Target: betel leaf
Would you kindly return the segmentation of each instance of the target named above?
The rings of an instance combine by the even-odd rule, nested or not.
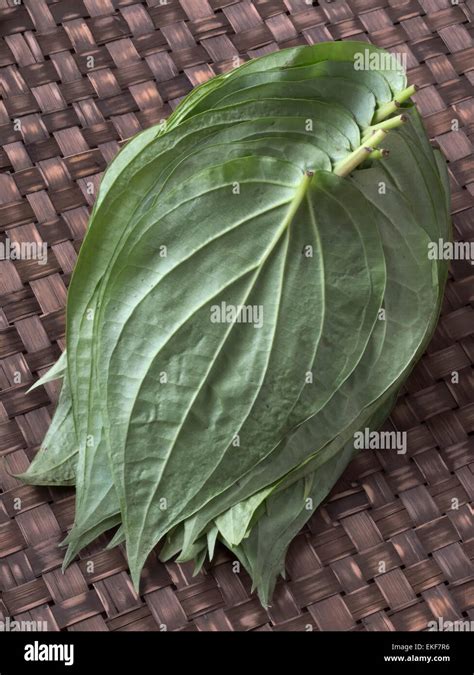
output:
[[[326,147],[334,160],[340,158],[345,146],[347,151],[347,139],[342,135],[336,136],[336,145],[332,151],[331,143],[327,141],[335,134],[339,133],[335,127],[331,124],[323,124],[317,120],[314,126],[314,130],[304,131],[300,118],[285,118],[284,120],[286,127],[290,122],[296,134],[297,129],[301,137],[304,133],[306,142],[310,136],[323,143],[326,138]],[[236,129],[239,133],[238,138],[245,138],[251,134],[252,137],[258,136],[260,123],[260,135],[271,133],[279,133],[279,127],[275,124],[275,120],[269,118],[265,120],[261,119],[257,120],[257,125],[251,131],[243,129],[244,125],[240,123]],[[348,117],[344,120],[349,122],[349,129],[352,125],[351,133],[353,138],[355,127]],[[185,167],[190,172],[192,164],[187,159]],[[180,168],[180,178],[184,174],[182,165]],[[259,108],[257,113],[261,114],[266,111]],[[97,430],[95,434],[89,434],[93,437],[97,436],[99,432]],[[263,131],[262,122],[266,123],[265,131]],[[143,135],[142,133],[136,143],[142,140]],[[245,113],[244,112],[239,115],[240,120]],[[271,108],[268,114],[274,114]],[[217,153],[222,150],[217,146]],[[334,115],[337,123],[338,116]],[[314,148],[312,154],[314,160]],[[219,139],[216,136],[216,143]],[[317,107],[312,112],[317,111]],[[286,108],[283,112],[291,108]],[[123,151],[119,156],[123,155]],[[90,306],[88,311],[91,311]]]
[[[314,511],[325,496],[354,453],[352,440],[348,442],[344,450],[333,455],[312,474],[314,481],[314,489],[310,492],[311,500],[310,505],[299,496],[301,491],[301,481],[293,483],[282,492],[278,492],[267,501],[267,510],[241,546],[232,548],[243,564],[250,570],[263,604],[268,604],[277,577],[281,570],[288,545],[295,534]],[[378,408],[366,423],[367,428],[376,428],[382,423],[395,401],[397,393],[396,384],[388,398],[384,397]],[[440,163],[440,156],[438,152],[433,157],[440,169],[441,191],[446,207],[446,214],[449,214],[449,186],[444,162]],[[439,289],[438,301],[418,352],[424,348],[432,330],[442,298],[443,284]],[[440,235],[445,238],[449,238],[449,219],[445,217]],[[396,293],[396,284],[392,284],[390,265],[388,275],[387,294],[393,289]],[[277,519],[271,516],[282,502],[286,506]],[[397,256],[391,256],[393,262],[399,264],[404,257],[399,249]],[[447,264],[443,261],[440,265],[440,276],[445,277],[447,269]],[[399,278],[405,280],[402,291],[406,290],[406,276],[401,268]],[[391,353],[384,353],[387,359],[393,358]],[[390,240],[385,231],[385,240],[388,244]],[[405,369],[409,371],[414,358]],[[405,298],[404,306],[408,306],[409,299]],[[416,201],[416,195],[412,193],[412,201]],[[428,145],[428,159],[432,161],[429,150]],[[406,373],[402,373],[401,378],[406,377]],[[360,427],[361,423],[357,422],[356,427]]]
[[[312,134],[307,134],[306,138],[306,142],[312,143],[313,139]],[[313,159],[313,163],[317,158],[318,154],[313,147],[312,153]],[[304,157],[304,153],[302,153],[301,149],[297,149],[300,162]],[[190,167],[192,167],[192,162],[188,160],[185,168],[188,172]],[[94,437],[98,437],[100,432],[97,429],[94,434],[90,434]],[[95,454],[94,450],[89,452],[89,458],[93,458]],[[270,146],[268,141],[266,144],[266,150],[267,154],[270,150]],[[370,326],[370,315],[369,318],[369,324],[366,323],[365,332]],[[97,474],[97,467],[90,473]],[[258,113],[261,114],[261,105],[258,108]],[[94,414],[96,411],[95,405],[93,406]],[[95,512],[97,516],[100,512],[100,510]],[[363,341],[359,348],[360,349],[363,345]],[[289,150],[288,154],[291,156],[291,152]],[[104,485],[104,492],[105,490],[105,483],[101,483]],[[101,363],[103,363],[103,358],[101,358]],[[280,154],[281,149],[277,150]],[[245,154],[249,151],[245,150]],[[181,178],[183,172],[181,170]],[[366,321],[368,317],[364,317]],[[219,151],[217,155],[219,158]],[[169,180],[168,185],[169,187],[170,182]],[[301,129],[303,126],[301,123]],[[107,488],[109,492],[111,491]],[[199,159],[201,160],[201,156]]]
[[[341,45],[319,45],[301,50],[291,50],[257,60],[236,71],[232,75],[252,69],[259,63],[264,70],[276,62],[281,63],[282,56],[286,65],[290,65],[308,62],[308,57],[312,63],[319,61],[314,67],[324,74],[342,75],[341,73],[350,74],[354,72],[353,62],[320,61],[335,53],[335,58],[341,58],[341,53],[353,55],[354,50],[360,50],[360,45],[356,43],[344,43],[341,50]],[[120,172],[120,169],[130,163],[131,157],[146,145],[148,141],[158,135],[156,130],[147,130],[134,138],[119,155],[109,169],[102,183],[96,207],[100,204],[110,184]],[[361,79],[376,83],[373,89],[377,89],[381,101],[386,100],[388,87],[383,85],[384,79],[377,73],[362,72],[357,74]],[[215,78],[213,81],[196,89],[190,97],[178,109],[171,119],[175,118],[182,110],[195,97],[202,94],[203,90],[215,88],[219,78]],[[366,48],[372,52],[381,52],[369,44]],[[306,66],[304,65],[293,69],[301,74]],[[300,120],[297,120],[299,124],[298,133],[302,134]],[[268,120],[258,120],[269,126]],[[404,81],[399,78],[398,85],[402,85]],[[304,133],[308,133],[307,129]]]
[[[235,502],[237,497],[245,498],[258,488],[263,477],[268,481],[278,480],[288,469],[288,459],[300,461],[326,443],[337,430],[357,417],[361,408],[373,404],[393,383],[411,361],[425,338],[430,323],[437,313],[438,284],[436,278],[436,262],[428,260],[426,253],[430,238],[425,231],[425,221],[419,226],[414,219],[412,202],[394,192],[395,186],[386,175],[382,165],[376,165],[369,171],[356,172],[354,179],[359,187],[363,184],[366,196],[379,204],[377,219],[383,243],[388,277],[384,300],[384,317],[374,329],[367,350],[353,375],[339,391],[333,392],[332,400],[311,425],[307,423],[287,440],[287,449],[277,448],[278,456],[272,455],[255,467],[238,484],[229,488],[227,496],[223,494],[206,505],[194,520],[196,537],[212,518]],[[383,179],[387,182],[384,199],[379,202],[378,197],[379,182]],[[412,200],[420,199],[423,184],[417,183],[418,187],[412,194]],[[409,168],[408,163],[393,170],[400,173]],[[311,386],[304,389],[304,396],[311,396]],[[445,218],[445,227],[440,236],[447,236]]]
[[[251,574],[254,585],[258,590],[261,601],[266,606],[270,600],[277,577],[282,571],[287,549],[292,539],[325,497],[336,480],[355,453],[352,440],[348,441],[343,450],[329,455],[330,457],[312,473],[308,474],[313,477],[313,488],[308,495],[302,493],[302,486],[308,475],[291,484],[282,491],[277,491],[266,503],[266,511],[251,531],[249,536],[239,545],[231,548]],[[381,424],[394,404],[398,393],[395,384],[388,396],[384,396],[370,419],[365,422],[365,428],[376,429]],[[434,324],[442,297],[441,285],[437,306],[434,310],[430,325],[417,353],[424,348]],[[445,171],[443,175],[443,192],[447,198],[449,194],[449,187]],[[362,422],[358,421],[353,429],[362,427]],[[350,439],[352,430],[344,436]],[[443,272],[447,270],[447,265],[443,263]],[[405,370],[409,371],[414,359]],[[444,236],[449,236],[448,231],[444,230]],[[310,462],[311,467],[315,467],[315,462]],[[406,377],[406,373],[402,373],[401,378]],[[388,290],[391,287],[389,277]],[[390,358],[391,354],[386,354],[386,358]],[[311,502],[306,500],[309,495]],[[277,513],[277,517],[272,516]]]
[[[114,177],[117,173],[117,165],[120,165],[122,160],[122,165],[127,164],[123,160],[125,159],[129,160],[130,156],[130,149],[132,145],[136,148],[141,147],[146,144],[148,138],[154,138],[157,133],[149,132],[145,132],[138,135],[131,144],[129,143],[116,160],[112,164],[104,179],[96,206],[96,209],[101,200],[105,189],[107,189],[112,177]],[[302,131],[301,119],[295,118],[295,131],[298,124],[298,130],[300,134],[306,133],[306,139],[308,136],[308,131]],[[337,159],[338,157],[337,153],[333,153],[333,159]],[[243,134],[240,128],[243,125],[239,125],[239,135]],[[316,126],[318,130],[322,125],[318,122]],[[327,129],[324,129],[324,124],[323,126],[324,133],[327,134]],[[335,64],[336,66],[341,65],[350,65],[348,64]],[[258,129],[254,129],[254,132],[258,133]],[[264,120],[257,120],[260,122],[264,122]],[[321,139],[324,145],[324,138]],[[268,128],[265,133],[269,133]],[[335,133],[333,129],[331,133]]]
[[[77,500],[75,524],[64,543],[68,545],[65,565],[98,534],[122,522],[111,544],[124,540],[135,586],[147,554],[158,540],[166,536],[162,554],[194,559],[198,570],[219,537],[237,550],[266,603],[289,541],[301,519],[301,497],[320,501],[347,462],[349,436],[370,420],[379,420],[428,340],[435,323],[446,273],[445,265],[427,258],[427,242],[447,232],[446,170],[432,151],[419,119],[407,101],[413,91],[398,65],[383,59],[385,51],[352,41],[292,49],[256,59],[195,89],[180,105],[166,123],[142,133],[124,147],[104,177],[70,287],[67,312],[67,369],[60,364],[56,372],[65,376],[53,428],[60,429],[64,441],[46,440],[25,480],[76,481]],[[364,51],[375,57],[376,69],[357,70],[354,59]]]
[[[318,64],[329,64],[329,69],[338,68],[340,63],[346,65],[346,73],[352,73],[355,79],[366,79],[366,71],[381,76],[386,80],[394,95],[406,87],[406,76],[404,70],[395,59],[391,59],[386,51],[370,44],[351,41],[340,42],[322,43],[309,46],[286,49],[278,52],[272,53],[250,61],[231,71],[209,81],[201,85],[191,92],[177,108],[166,123],[166,128],[171,129],[199,109],[209,109],[206,100],[215,90],[227,84],[229,80],[247,75],[247,74],[306,67]],[[379,57],[378,69],[374,68],[370,71],[356,68],[356,57],[365,53]],[[324,66],[320,71],[324,73]]]
[[[322,277],[333,226],[337,225],[349,250],[359,251],[350,290],[357,298],[358,315],[375,291],[369,324],[371,328],[382,299],[385,275],[380,242],[373,235],[366,244],[356,223],[346,220],[326,191],[327,182],[342,180],[321,171],[307,177],[293,165],[274,160],[253,158],[249,161],[238,159],[200,173],[186,184],[186,199],[176,202],[176,192],[161,204],[164,214],[159,226],[174,260],[168,258],[160,267],[153,255],[156,223],[146,224],[143,237],[133,249],[126,248],[117,263],[121,271],[114,286],[109,286],[103,312],[104,327],[112,320],[119,339],[97,353],[104,375],[109,367],[107,398],[114,399],[114,425],[110,429],[110,444],[114,465],[122,470],[125,511],[123,515],[130,563],[136,546],[139,567],[156,542],[182,513],[182,499],[190,500],[207,481],[208,496],[224,488],[245,472],[284,434],[286,417],[298,399],[321,339],[331,340],[331,335],[323,333],[326,313],[341,311],[337,305],[325,306],[326,287],[341,284],[339,275]],[[249,331],[249,324],[209,323],[209,311],[224,304],[263,307],[267,316],[258,330]],[[166,394],[157,408],[149,392],[160,382],[160,373],[167,373]],[[209,195],[222,217],[209,223]],[[141,354],[133,373],[129,371],[127,352]],[[294,304],[294,297],[303,286],[308,291],[308,302]],[[177,306],[173,290],[177,274],[183,301]],[[187,224],[192,214],[199,226],[192,237]],[[350,311],[356,304],[345,294],[342,311]],[[232,183],[238,181],[242,190],[232,203]],[[182,354],[195,364],[192,372],[186,373]],[[169,330],[158,329],[159,318],[166,314]],[[226,364],[231,358],[235,369],[230,383]],[[209,435],[213,435],[213,451],[206,460]],[[227,260],[226,251],[239,248],[239,255]],[[312,246],[312,258],[301,255],[305,246]],[[138,479],[144,471],[155,478],[150,482]],[[136,325],[147,323],[147,329],[137,334]],[[127,377],[126,391],[116,385]],[[159,438],[161,450],[158,455],[153,451]],[[134,307],[125,299],[133,293]],[[161,507],[163,497],[167,500],[165,512]],[[248,213],[247,203],[257,206]],[[312,413],[309,405],[302,418]],[[137,300],[146,288],[142,302]],[[186,238],[181,223],[188,229]]]
[[[117,243],[117,237],[126,238],[127,228],[131,229],[129,218],[131,214],[141,213],[151,198],[145,197],[151,186],[155,188],[153,199],[157,200],[157,188],[173,169],[170,153],[173,152],[173,163],[180,165],[186,147],[196,148],[196,143],[209,135],[211,129],[215,132],[216,128],[227,126],[232,122],[239,123],[247,117],[264,112],[261,106],[239,106],[225,114],[219,114],[218,125],[204,115],[190,125],[186,125],[185,133],[169,135],[154,141],[153,152],[149,143],[144,152],[146,156],[140,158],[145,162],[148,157],[153,158],[149,165],[145,163],[147,174],[141,167],[134,176],[127,174],[128,178],[129,193],[124,193],[123,189],[117,190],[115,201],[109,194],[114,191],[116,184],[109,191],[108,207],[122,215],[127,225],[125,229],[118,227],[110,228],[111,214],[105,207],[97,209],[82,251],[86,251],[79,258],[75,273],[80,279],[80,284],[71,284],[69,304],[76,307],[80,304],[84,304],[83,319],[76,311],[72,317],[69,332],[72,348],[68,357],[73,360],[68,372],[70,379],[71,387],[75,389],[75,398],[82,396],[86,399],[89,384],[91,380],[91,366],[90,351],[94,344],[92,338],[94,308],[99,296],[100,270],[106,262],[110,266],[109,254]],[[76,422],[78,436],[85,444],[85,438],[97,438],[101,429],[94,429],[85,415],[80,415]],[[341,112],[333,115],[333,122],[341,127],[354,138],[357,138],[357,128],[349,116]],[[293,110],[294,106],[288,105],[282,111],[282,115]],[[339,146],[341,134],[335,127],[336,142]],[[80,367],[77,360],[84,352],[85,358]],[[162,167],[161,172],[153,170],[155,165]],[[267,115],[271,115],[271,106],[267,105]],[[93,255],[87,254],[87,250],[93,250]],[[142,196],[139,208],[136,204]],[[130,199],[130,194],[134,194],[134,199]]]
[[[58,379],[62,379],[66,373],[67,363],[66,353],[63,352],[56,363],[41,377],[30,387],[29,391],[31,391],[38,387],[43,385],[47,383]]]
[[[272,491],[274,487],[270,486],[257,492],[244,501],[239,502],[216,518],[215,524],[221,537],[232,546],[238,545],[245,537],[255,513],[264,502]],[[186,542],[183,540],[183,548],[186,548]]]
[[[67,379],[63,384],[55,414],[41,447],[33,462],[25,472],[16,476],[26,482],[39,485],[72,485],[75,481],[75,473],[77,458],[77,448],[73,423],[71,398]],[[55,375],[52,379],[57,379]]]
[[[331,112],[331,119],[333,123],[342,117],[346,126],[349,125],[348,128],[350,131],[350,135],[354,143],[356,137],[354,134],[354,128],[353,122],[350,122],[350,117],[349,119],[346,115],[345,121],[342,115],[342,111],[341,111],[337,109],[333,109]],[[315,109],[314,103],[311,110],[308,109],[308,114],[314,114],[317,110],[317,108],[319,104],[319,101],[318,104]],[[98,431],[94,433],[89,434],[94,437],[98,434]],[[185,165],[187,168],[190,164],[191,163],[187,160]],[[299,108],[301,108],[301,104],[304,103],[309,103],[300,101],[299,104]],[[182,175],[183,171],[183,166],[181,166],[180,176]],[[242,114],[240,114],[238,119],[242,119]],[[327,133],[326,136],[326,146],[328,146],[327,139]],[[302,127],[301,122],[300,121],[300,131]],[[260,109],[259,110],[259,114],[261,114]],[[329,143],[329,150],[330,148],[331,147]],[[330,128],[333,125],[329,125]],[[328,113],[327,109],[325,112]],[[272,113],[273,115],[273,111],[272,109]],[[280,111],[280,115],[282,111]],[[318,124],[315,126],[318,126],[319,122]],[[94,430],[90,430],[88,431],[92,431]],[[280,108],[282,107],[281,105]]]
[[[346,42],[348,43],[315,45],[309,47],[289,50],[257,60],[247,65],[242,67],[241,71],[252,70],[259,61],[266,68],[278,66],[290,67],[313,63],[326,60],[354,62],[354,55],[361,52],[362,47],[366,51],[384,54],[383,50],[378,50],[372,46]],[[142,165],[147,162],[146,151],[153,139],[162,132],[162,127],[138,135],[137,139],[126,145],[122,152],[113,163],[101,187],[94,215],[98,214],[104,196],[112,187],[121,188],[125,187],[137,156]],[[225,77],[221,77],[203,85],[190,95],[175,112],[167,126],[177,123],[184,111],[194,107],[197,101],[209,91],[213,91]],[[382,71],[384,75],[391,83],[394,91],[404,86],[405,78],[402,70],[391,67]],[[74,302],[68,313],[69,320],[73,321],[73,313],[77,313],[80,321],[83,303]],[[133,194],[133,199],[128,202],[132,210],[143,198],[144,193]],[[93,287],[96,282],[93,278],[89,287]],[[80,259],[79,264],[83,264]]]

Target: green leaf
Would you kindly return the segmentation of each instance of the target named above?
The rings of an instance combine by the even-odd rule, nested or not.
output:
[[[349,136],[352,138],[353,142],[358,138],[358,134],[354,125],[350,118],[341,111],[336,111],[332,110],[330,116],[332,124],[335,122],[339,124],[339,127],[345,129],[346,134],[349,130]],[[99,433],[98,429],[94,430],[89,427],[89,435],[96,437]],[[316,111],[319,106],[323,112],[329,107],[318,102],[316,109]],[[190,172],[192,169],[192,164],[187,157],[186,162],[186,167]],[[258,104],[257,108],[257,112],[260,116],[262,113],[262,106]],[[339,147],[341,146],[341,142],[336,135],[337,145]],[[313,108],[311,109],[311,113],[315,113],[315,108],[313,104]],[[274,116],[274,109],[272,108],[269,112]],[[300,129],[304,128],[303,127],[302,120],[300,120]],[[298,107],[298,111],[301,115],[301,104]],[[181,166],[180,178],[183,178],[182,172],[182,168]],[[239,122],[242,118],[242,114],[239,114]],[[95,249],[94,256],[95,261],[97,251]],[[285,110],[292,110],[291,105],[290,108],[285,108]],[[80,369],[84,372],[87,372],[87,369]],[[313,157],[315,154],[314,147],[313,149]],[[321,127],[321,125],[316,125],[317,128]],[[294,101],[292,104],[294,110]],[[345,136],[341,136],[342,140]],[[84,429],[82,433],[86,433]],[[282,112],[286,112],[283,109]],[[327,130],[326,132],[326,138],[327,136]],[[326,111],[329,113],[329,110]],[[244,110],[245,113],[245,107]],[[169,186],[169,180],[168,183]]]
[[[140,160],[137,172],[133,174],[134,158],[110,187],[106,204],[112,204],[127,226],[110,228],[111,219],[106,207],[95,209],[91,227],[80,255],[69,293],[69,306],[76,307],[74,312],[68,311],[71,361],[68,374],[74,393],[73,400],[89,400],[89,414],[75,413],[75,426],[80,450],[84,454],[83,467],[98,457],[97,447],[103,426],[99,418],[97,407],[92,401],[90,386],[92,379],[91,365],[94,359],[90,352],[95,349],[97,338],[93,336],[93,324],[97,325],[96,310],[100,303],[101,286],[103,282],[101,272],[109,255],[118,244],[126,240],[126,233],[133,227],[126,219],[132,214],[137,217],[157,200],[156,183],[167,181],[175,166],[182,168],[182,160],[186,147],[196,150],[198,142],[206,138],[210,133],[209,129],[229,127],[230,122],[241,123],[243,119],[266,115],[276,117],[270,104],[235,106],[231,111],[220,113],[217,125],[202,115],[190,125],[184,125],[186,133],[175,134],[173,138],[156,136],[137,156]],[[328,147],[334,137],[334,147],[338,149],[348,133],[355,140],[358,136],[357,127],[348,115],[342,112],[332,115],[332,131],[328,138]],[[294,103],[281,107],[280,113],[284,116],[297,110]],[[152,170],[152,165],[159,164],[165,170],[157,174]],[[316,104],[311,111],[328,109],[324,104]],[[111,494],[110,485],[103,483],[103,493]],[[94,444],[86,453],[86,444],[91,438]],[[92,465],[85,473],[90,475],[96,472]],[[82,491],[85,482],[81,480],[77,490]],[[129,189],[128,193],[123,192],[125,180]],[[338,125],[345,131],[344,135],[333,125]],[[146,163],[151,156],[154,160],[150,165]],[[112,266],[109,260],[107,275]],[[76,285],[74,281],[77,277],[81,280]],[[149,195],[154,187],[153,199]],[[148,172],[143,170],[143,162]]]
[[[217,540],[218,532],[219,532],[217,526],[213,525],[207,533],[207,538],[208,554],[209,560],[213,561],[212,560],[214,556],[215,546]]]
[[[360,356],[380,306],[385,279],[381,247],[374,229],[365,240],[362,227],[341,210],[326,189],[343,181],[321,171],[306,177],[280,161],[233,161],[187,182],[187,199],[183,207],[175,205],[159,226],[176,258],[160,266],[151,261],[155,226],[146,225],[145,238],[117,262],[122,276],[110,290],[103,311],[104,325],[109,325],[112,317],[120,341],[109,343],[98,356],[103,372],[110,369],[108,397],[113,400],[115,424],[110,429],[113,464],[123,471],[124,520],[129,560],[137,547],[138,567],[157,541],[182,513],[182,500],[188,501],[207,482],[204,500],[250,469],[284,432],[287,415],[300,396],[306,372],[310,371],[320,342],[334,340],[323,322],[324,314],[369,306],[361,313],[366,332],[356,356]],[[322,284],[323,258],[331,255],[329,244],[333,227],[342,229],[345,250],[353,248],[357,263],[350,289],[346,290],[343,307],[329,304],[341,277],[327,274]],[[207,184],[214,204],[218,205],[216,189],[228,205],[231,183],[238,180],[246,199],[238,198],[205,237],[210,244],[197,248],[190,234],[184,239],[178,223],[187,221],[190,206],[199,223],[209,210]],[[246,324],[212,324],[209,328],[209,310],[224,303],[265,307],[266,319],[258,330]],[[151,394],[164,371],[168,376],[166,394],[157,410]],[[296,308],[291,298],[304,284],[310,301],[304,308]],[[181,359],[175,360],[175,353],[186,354],[196,366],[184,379]],[[253,203],[264,182],[266,187],[257,211],[245,216],[246,203]],[[227,250],[238,246],[240,255],[219,269],[217,264]],[[234,364],[232,384],[220,378],[231,353]],[[139,353],[141,357],[133,373],[129,373],[127,353]],[[152,321],[152,306],[158,317],[167,315],[168,332]],[[178,270],[180,293],[187,301],[176,305],[174,270]],[[223,413],[210,420],[205,415],[213,399]],[[305,246],[312,245],[314,256],[308,259],[300,254]],[[346,339],[352,349],[353,336],[340,334],[341,347]],[[136,278],[139,269],[140,288],[147,290],[141,302]],[[204,296],[198,281],[203,276],[208,280]],[[127,391],[115,387],[126,375]],[[209,433],[213,435],[213,452],[207,452]],[[300,421],[313,410],[310,399]],[[145,473],[154,477],[150,482],[139,479]],[[133,312],[127,299],[132,292],[134,301]],[[159,437],[161,450],[158,456],[154,449]],[[143,337],[151,334],[158,336],[156,342]],[[167,214],[168,204],[165,197],[161,206]],[[198,353],[195,349],[197,335],[201,335]],[[120,477],[116,473],[116,485],[121,492]],[[160,504],[164,497],[167,501],[165,512]],[[203,240],[202,227],[195,236]],[[233,439],[239,435],[237,452]],[[148,326],[137,333],[137,325]],[[351,323],[361,325],[358,316]],[[130,411],[130,397],[136,401]]]
[[[251,521],[256,511],[265,500],[272,490],[272,487],[261,490],[244,501],[238,503],[222,514],[215,519],[215,523],[220,534],[230,545],[237,546],[244,539]]]
[[[399,376],[418,355],[420,346],[431,332],[433,319],[437,314],[438,285],[436,275],[436,265],[427,258],[428,234],[413,220],[413,205],[396,193],[394,185],[389,187],[381,200],[378,195],[378,186],[381,178],[386,178],[384,171],[379,165],[370,170],[357,172],[354,177],[369,199],[379,204],[378,213],[379,230],[382,236],[388,276],[384,302],[385,320],[377,322],[364,355],[353,375],[334,393],[331,400],[314,419],[311,424],[307,423],[296,429],[290,437],[235,485],[206,505],[195,520],[196,537],[210,520],[240,499],[244,499],[267,483],[277,481],[291,469],[323,447],[342,429],[349,426],[358,416],[361,409],[370,407],[396,382]],[[414,199],[420,199],[421,186],[411,193]],[[407,168],[407,164],[396,169],[404,172]],[[304,394],[312,391],[305,387]]]
[[[321,501],[349,459],[348,443],[355,430],[382,415],[428,341],[438,314],[447,265],[427,258],[428,242],[449,234],[446,168],[430,147],[418,115],[406,100],[411,92],[401,68],[383,62],[384,51],[364,43],[344,42],[290,49],[252,61],[197,88],[180,104],[167,123],[142,133],[125,145],[105,175],[69,290],[67,313],[67,370],[60,364],[55,371],[66,375],[52,432],[31,467],[30,478],[48,481],[76,480],[77,503],[74,526],[63,544],[68,545],[65,565],[97,535],[122,522],[110,545],[124,541],[135,587],[148,552],[164,537],[161,558],[194,559],[198,571],[219,537],[236,552],[250,573],[263,601],[267,603],[290,540],[309,512],[300,505],[308,497]],[[389,159],[376,160],[364,144],[381,142],[382,130],[369,137],[374,120],[391,130],[383,143],[390,151]],[[356,56],[366,52],[378,61],[378,69],[357,70]],[[242,305],[254,312],[242,323],[226,311]],[[399,95],[410,122],[403,127],[392,98]]]
[[[24,473],[14,476],[27,484],[42,485],[73,485],[75,481],[77,458],[77,446],[73,422],[71,397],[67,377],[63,383],[56,411],[51,424],[38,452],[28,468]]]
[[[67,365],[66,353],[63,352],[56,363],[41,377],[30,387],[29,392],[47,383],[64,377],[66,371]]]

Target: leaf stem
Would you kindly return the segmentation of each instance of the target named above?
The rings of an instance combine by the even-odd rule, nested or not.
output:
[[[414,95],[418,88],[417,84],[413,84],[403,90],[396,95],[396,100],[401,104],[408,100],[412,95]]]
[[[392,129],[397,128],[403,124],[408,120],[407,116],[403,114],[390,118],[379,123],[369,126],[365,131],[362,139],[361,144],[363,144],[369,141],[373,133],[378,130],[381,129],[388,131]]]
[[[333,173],[343,178],[348,175],[361,163],[368,158],[373,149],[372,147],[368,147],[361,145],[335,166]]]
[[[411,85],[397,94],[393,100],[380,106],[375,112],[373,120],[375,124],[384,120],[399,109],[402,103],[409,99],[416,91],[416,85]]]
[[[369,159],[377,160],[388,157],[389,153],[390,154],[388,149],[380,148],[382,149],[376,149],[371,152],[368,158]]]
[[[374,148],[378,147],[383,140],[384,140],[387,135],[387,131],[383,129],[378,129],[373,132],[370,137],[370,145],[373,149]]]
[[[337,164],[334,169],[334,173],[339,176],[344,177],[348,175],[358,166],[367,159],[368,159],[374,150],[382,141],[386,137],[387,133],[384,129],[378,129],[370,136],[370,147],[363,141],[360,146]]]

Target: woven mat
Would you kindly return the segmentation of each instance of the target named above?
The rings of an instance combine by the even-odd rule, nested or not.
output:
[[[105,536],[93,544],[62,575],[59,542],[73,522],[74,496],[71,490],[23,486],[8,474],[24,470],[41,442],[57,401],[58,387],[52,384],[26,395],[30,382],[50,367],[64,348],[64,308],[67,288],[100,176],[125,139],[168,115],[190,88],[229,68],[238,54],[245,59],[284,47],[335,39],[365,40],[407,55],[410,81],[421,86],[415,98],[431,137],[437,140],[449,162],[455,237],[467,240],[474,239],[474,57],[472,17],[474,1],[422,0],[339,0],[308,3],[303,0],[146,0],[0,0],[0,61],[3,97],[0,106],[0,231],[14,241],[47,241],[50,250],[46,266],[32,261],[0,261],[0,454],[5,458],[0,473],[0,616],[47,621],[51,630],[424,630],[432,619],[474,619],[474,475],[474,310],[474,274],[468,261],[453,264],[439,327],[427,352],[408,383],[388,426],[408,431],[409,455],[362,451],[289,550],[286,581],[279,582],[272,607],[266,612],[252,593],[247,575],[234,573],[232,557],[222,548],[213,564],[195,578],[190,565],[160,564],[153,553],[146,567],[141,596],[134,593],[122,549],[104,551]]]

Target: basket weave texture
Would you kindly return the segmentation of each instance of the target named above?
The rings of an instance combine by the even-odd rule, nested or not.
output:
[[[352,39],[369,41],[407,56],[409,80],[420,87],[415,99],[429,134],[439,144],[449,162],[455,239],[474,239],[474,56],[472,16],[474,0],[456,3],[445,0],[339,0],[308,3],[303,0],[58,0],[0,0],[0,237],[16,241],[46,241],[49,247],[48,262],[0,261],[0,501],[0,618],[48,621],[50,630],[138,631],[145,630],[424,630],[432,619],[474,619],[474,371],[474,273],[466,260],[453,263],[440,323],[427,352],[409,380],[387,427],[408,431],[408,455],[363,450],[351,464],[327,500],[292,544],[287,562],[287,580],[279,582],[271,609],[264,610],[251,592],[246,573],[234,574],[232,556],[221,547],[213,564],[193,578],[191,564],[161,564],[153,553],[146,567],[140,596],[133,591],[123,550],[104,551],[105,536],[90,546],[62,575],[59,543],[74,519],[74,491],[23,486],[9,474],[25,470],[47,430],[59,392],[55,382],[26,395],[30,383],[53,364],[64,347],[66,291],[102,172],[127,138],[166,117],[192,87],[234,66],[236,56],[246,59],[281,48],[327,40]]]

